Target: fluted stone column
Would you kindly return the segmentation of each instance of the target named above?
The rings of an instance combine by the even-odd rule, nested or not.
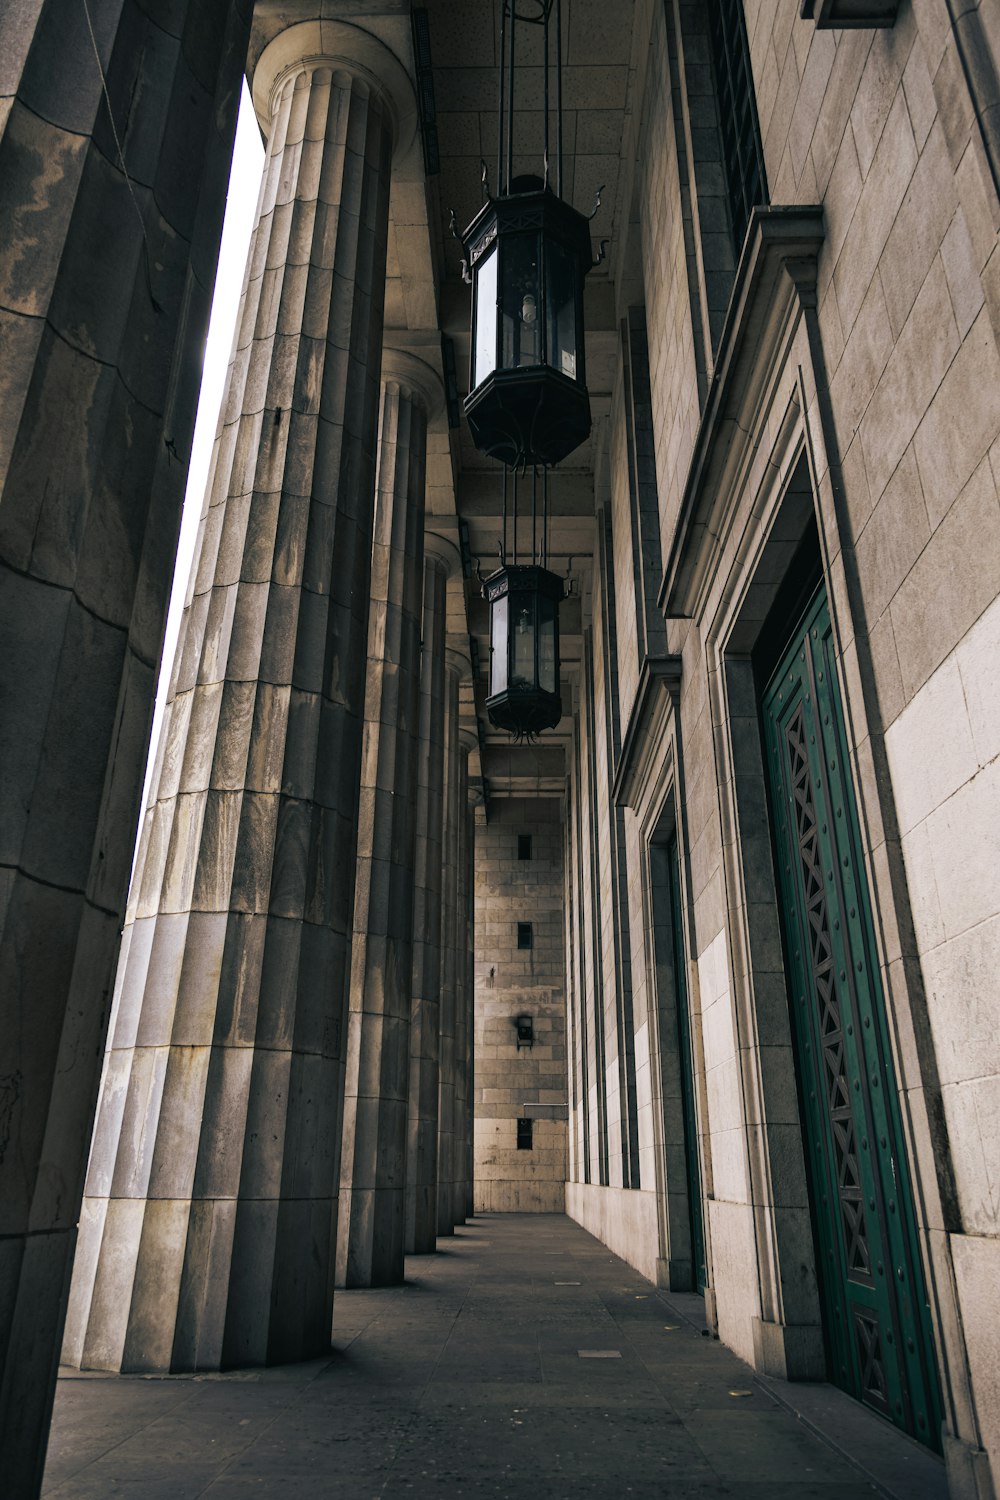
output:
[[[331,1329],[345,1006],[352,926],[390,169],[402,115],[392,96],[400,65],[371,37],[356,59],[357,28],[315,23],[286,30],[262,53],[253,91],[270,109],[269,145],[235,348],[151,803],[133,885],[119,977],[119,1007],[89,1172],[66,1347],[67,1358],[88,1367],[133,1370],[195,1369],[299,1359],[328,1349]]]
[[[457,906],[455,929],[455,1075],[453,1197],[452,1215],[456,1225],[463,1224],[467,1218],[468,1188],[468,1149],[470,1133],[469,1086],[473,1032],[470,1004],[472,974],[469,950],[469,921],[471,834],[469,819],[468,757],[471,750],[478,748],[478,737],[472,730],[459,729],[459,780],[456,809],[458,829],[456,888]]]
[[[468,763],[460,742],[459,709],[459,683],[469,670],[467,660],[457,649],[446,647],[446,682],[443,858],[442,863],[441,965],[439,1036],[438,1207],[438,1235],[452,1235],[456,1222],[456,1113],[458,997],[459,985],[457,956],[460,898],[460,857],[462,814],[465,795],[461,769]]]
[[[392,1285],[403,1281],[417,753],[418,744],[427,423],[442,402],[440,380],[425,363],[407,354],[386,350],[382,363],[383,390],[376,503],[350,1000],[337,1260],[337,1285],[352,1287]]]
[[[439,1080],[439,1009],[441,974],[441,891],[443,868],[443,788],[444,778],[446,605],[448,577],[460,570],[460,555],[452,543],[432,533],[426,533],[425,550],[417,785],[407,1156],[406,1221],[406,1253],[430,1253],[435,1247],[438,1222],[437,1187]]]
[[[466,913],[466,982],[465,989],[467,1014],[466,1083],[465,1101],[466,1121],[464,1178],[465,1186],[465,1219],[473,1218],[474,1213],[474,1123],[475,1071],[474,1039],[475,1035],[475,853],[476,807],[482,799],[480,795],[474,796],[470,788],[467,809]]]
[[[252,5],[246,0],[218,0],[209,13],[199,0],[91,3],[92,36],[83,5],[42,0],[0,3],[0,1297],[0,1488],[7,1500],[35,1496],[40,1485],[81,1198],[136,830],[157,670],[183,498]]]

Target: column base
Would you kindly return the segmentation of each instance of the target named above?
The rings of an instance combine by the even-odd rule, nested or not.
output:
[[[660,1289],[683,1293],[696,1293],[692,1262],[683,1258],[672,1258],[668,1259],[658,1258],[656,1264],[656,1284]]]
[[[996,1493],[987,1452],[946,1431],[942,1433],[945,1464],[950,1500],[996,1500]]]
[[[41,1488],[58,1366],[58,1356],[77,1235],[76,1227],[48,1233],[6,1236],[0,1239],[0,1305],[4,1306],[9,1332],[3,1363],[3,1380],[0,1386],[0,1451],[3,1455],[4,1495],[11,1500],[33,1500]]]
[[[827,1377],[822,1331],[819,1325],[786,1325],[754,1318],[752,1322],[754,1353],[754,1367],[760,1373],[776,1378],[793,1381],[825,1381]]]

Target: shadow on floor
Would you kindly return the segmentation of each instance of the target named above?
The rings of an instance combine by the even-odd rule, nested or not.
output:
[[[817,1434],[820,1418],[789,1409],[726,1348],[707,1338],[634,1271],[575,1224],[559,1215],[478,1217],[457,1232],[444,1254],[411,1258],[403,1287],[336,1293],[333,1353],[308,1364],[207,1376],[121,1377],[66,1373],[59,1383],[44,1491],[47,1500],[295,1500],[425,1500],[484,1496],[552,1500],[604,1497],[667,1500],[860,1500],[881,1493],[925,1500],[946,1496],[942,1466],[863,1411],[863,1433],[884,1434],[883,1467],[862,1471]]]

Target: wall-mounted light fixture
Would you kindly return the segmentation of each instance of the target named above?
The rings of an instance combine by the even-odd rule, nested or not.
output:
[[[520,1014],[515,1019],[518,1052],[523,1047],[532,1048],[534,1040],[533,1025],[533,1018],[528,1014]]]

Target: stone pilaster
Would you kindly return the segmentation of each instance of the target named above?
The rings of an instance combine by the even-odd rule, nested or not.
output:
[[[337,1285],[353,1287],[389,1285],[403,1281],[417,755],[418,745],[427,418],[441,406],[443,392],[435,372],[415,357],[386,350],[382,362],[383,387],[375,518],[350,999],[337,1261]]]
[[[35,1496],[40,1485],[81,1198],[136,830],[158,663],[189,457],[251,10],[248,0],[220,0],[207,19],[201,3],[91,5],[92,35],[84,6],[25,4],[0,5],[0,807],[0,1489],[12,1500]]]
[[[408,1121],[406,1211],[406,1253],[428,1253],[434,1250],[438,1225],[437,1192],[439,1081],[439,1009],[441,974],[441,893],[443,869],[443,801],[446,677],[445,658],[447,579],[460,570],[460,555],[452,543],[430,532],[425,536],[425,554],[416,811],[416,838]]]
[[[331,1329],[346,996],[352,929],[390,168],[401,110],[392,95],[400,64],[371,36],[357,60],[358,28],[317,21],[282,32],[263,53],[254,78],[255,98],[270,120],[268,153],[237,338],[151,802],[136,870],[119,974],[119,1006],[88,1179],[66,1354],[87,1367],[135,1370],[195,1369],[300,1359],[328,1349]],[[385,57],[385,88],[374,71]]]

